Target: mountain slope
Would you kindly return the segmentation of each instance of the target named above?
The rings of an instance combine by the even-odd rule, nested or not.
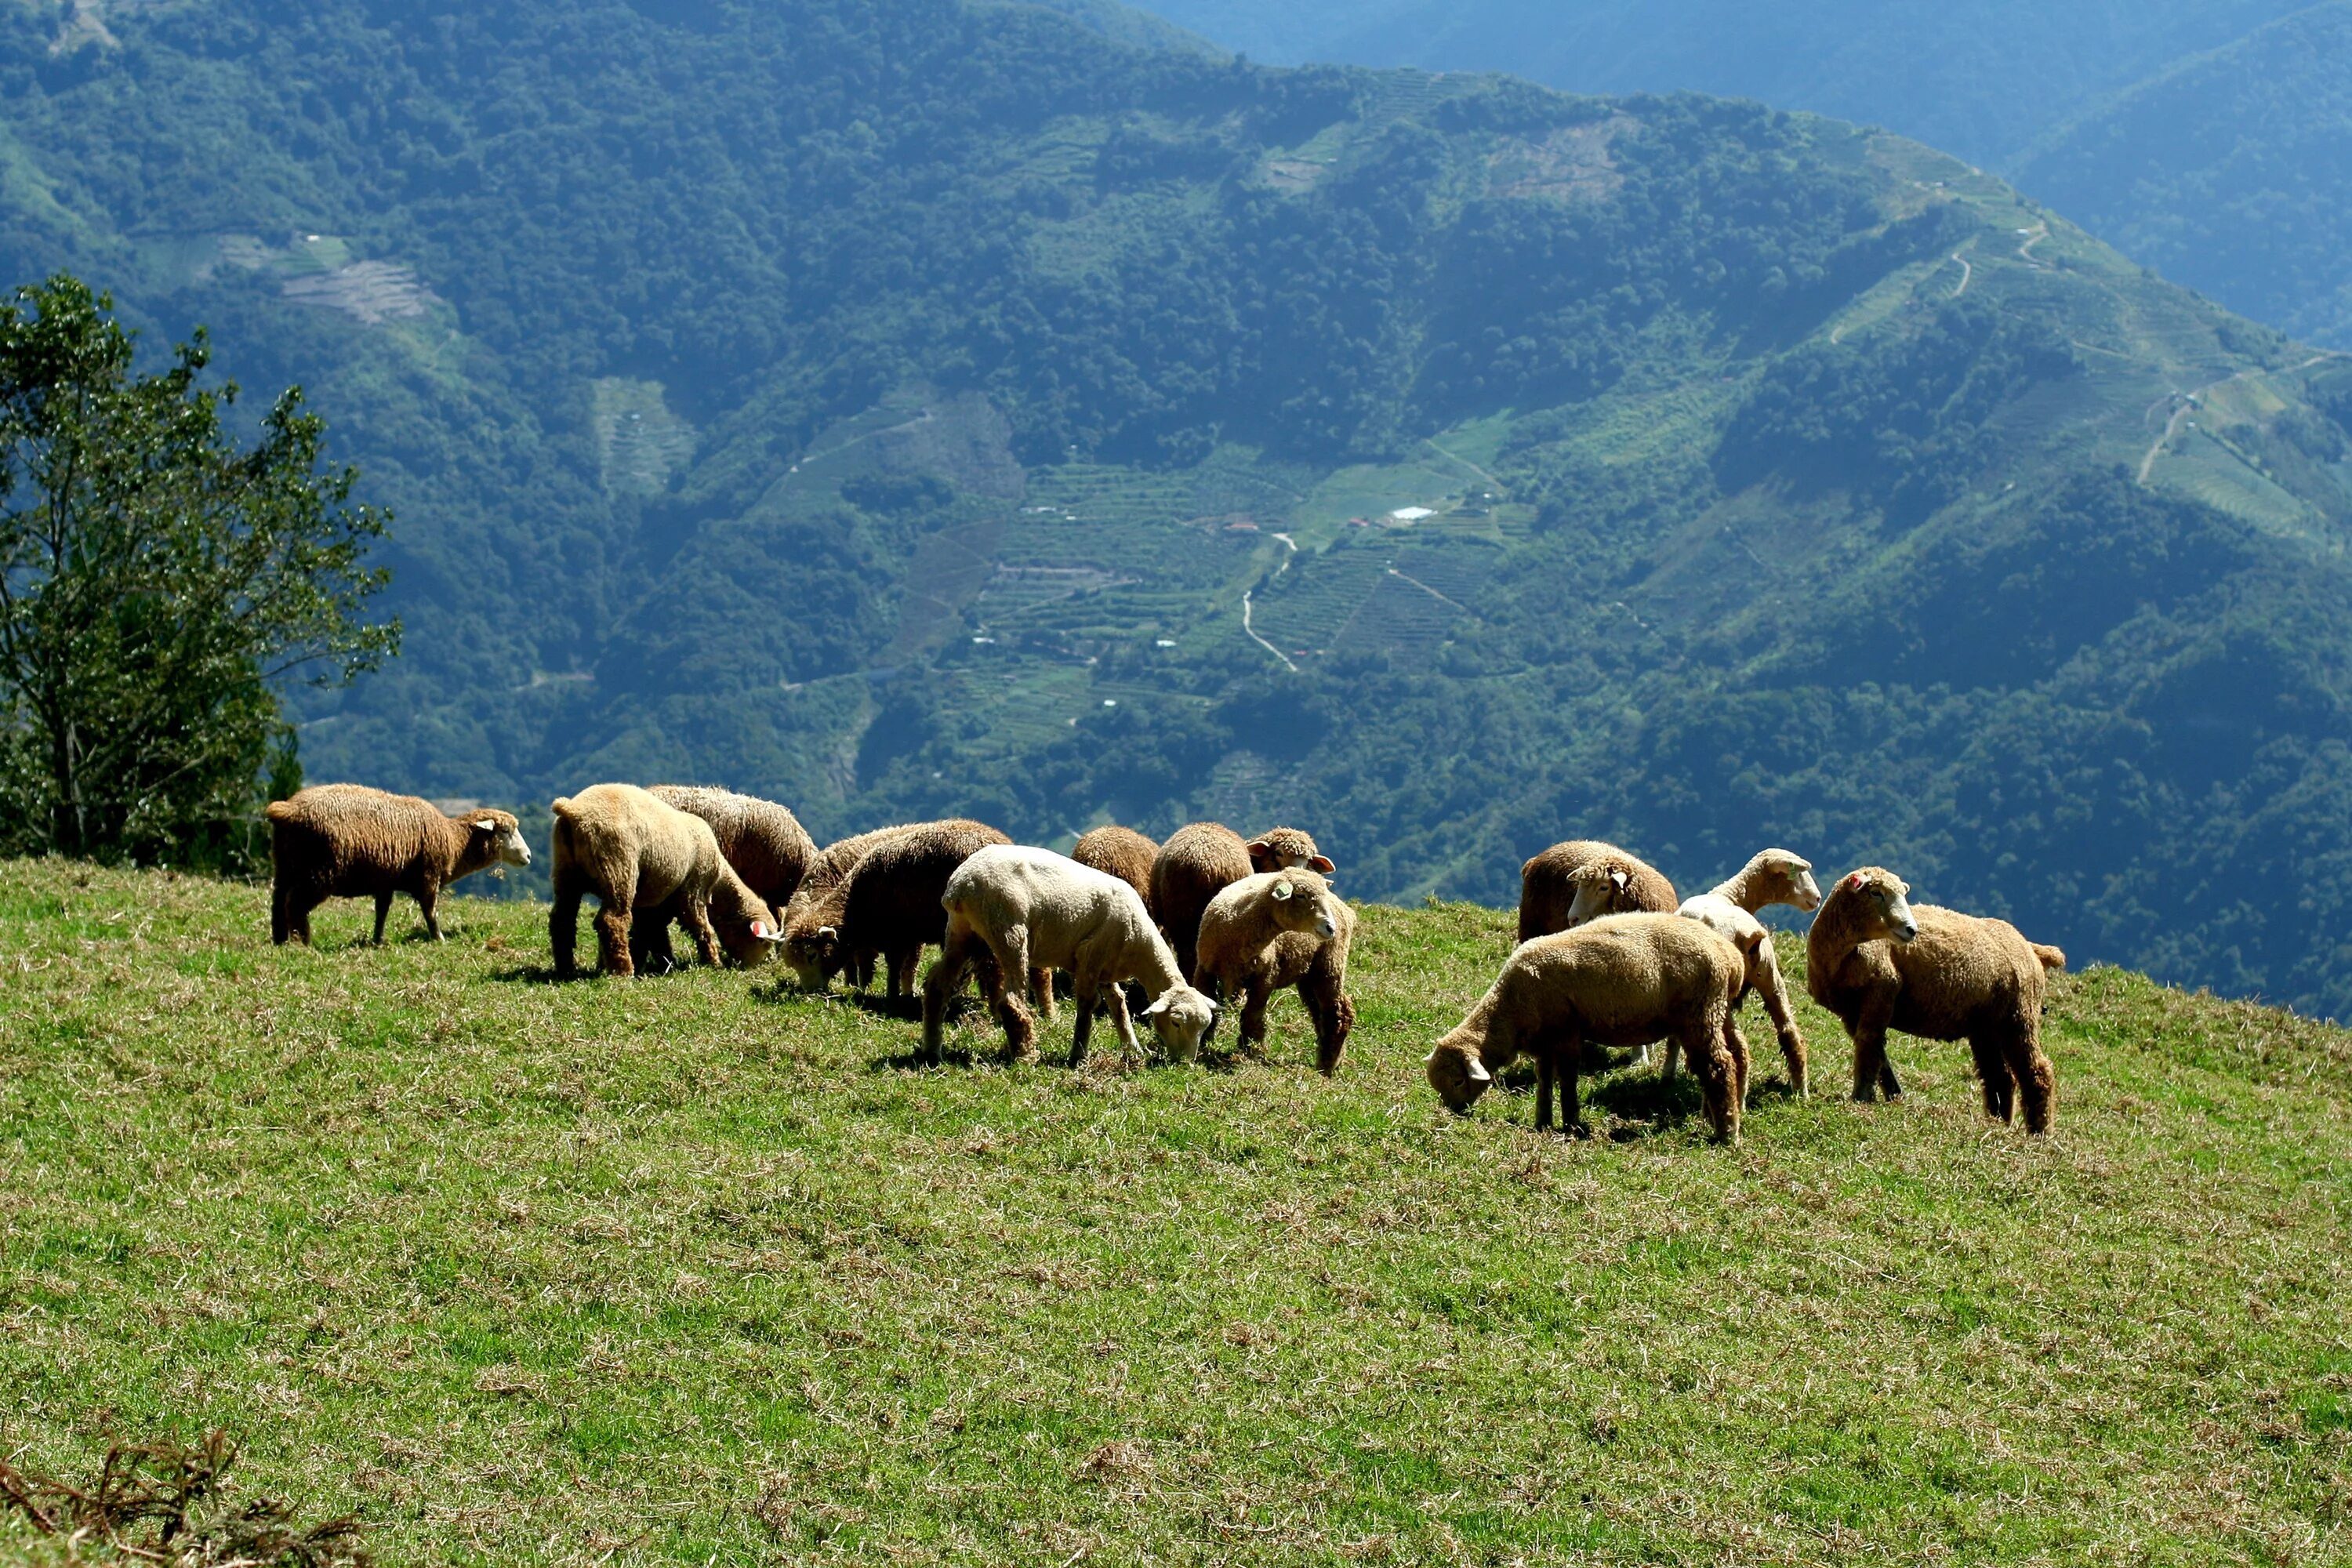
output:
[[[2017,167],[2019,180],[2137,258],[2238,309],[2317,342],[2352,342],[2352,225],[2341,196],[2352,171],[2352,5],[2318,5],[2264,27],[2225,48],[2191,59],[2051,136]]]
[[[1196,814],[1312,825],[1358,896],[1511,898],[1519,858],[1576,831],[1620,836],[1701,886],[1766,842],[1900,868],[1926,898],[2004,913],[2074,952],[2335,1012],[2352,1008],[2342,820],[2352,800],[2346,629],[2345,372],[2154,278],[1966,165],[1885,134],[1708,99],[1572,99],[1496,79],[1255,68],[1192,52],[1135,50],[1039,9],[929,1],[399,7],[240,1],[104,10],[109,40],[12,33],[0,77],[10,115],[0,263],[17,277],[68,264],[110,279],[153,333],[211,323],[225,367],[252,385],[300,378],[400,520],[393,562],[408,654],[352,694],[301,695],[309,768],[439,795],[536,803],[599,777],[701,776],[788,799],[821,832],[955,810],[1049,841],[1111,815],[1161,830]]]

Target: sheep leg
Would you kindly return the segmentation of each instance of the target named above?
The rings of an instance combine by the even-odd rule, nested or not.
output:
[[[1122,987],[1114,983],[1102,988],[1106,1009],[1126,1056],[1131,1059],[1140,1058],[1141,1049],[1134,1026],[1130,1005]]]
[[[1572,1135],[1585,1131],[1585,1124],[1581,1115],[1579,1079],[1581,1061],[1582,1045],[1580,1030],[1544,1040],[1538,1055],[1539,1062],[1553,1059],[1560,1094],[1563,1131]]]
[[[571,979],[577,972],[575,953],[578,913],[582,894],[579,886],[570,879],[560,877],[556,880],[549,918],[551,949],[555,971],[559,978]]]
[[[1762,980],[1758,987],[1767,1014],[1775,1029],[1795,1095],[1801,1099],[1809,1098],[1809,1065],[1806,1046],[1797,1026],[1778,964],[1768,947]]]
[[[1244,1001],[1238,1023],[1237,1047],[1244,1051],[1254,1050],[1262,1057],[1267,1030],[1266,1017],[1272,994],[1272,987],[1266,975],[1259,973],[1251,975],[1244,984]]]
[[[1041,1020],[1050,1025],[1057,1016],[1056,999],[1052,969],[1040,966],[1028,970],[1028,981],[1032,1001]]]
[[[428,881],[422,885],[415,895],[430,940],[437,942],[445,940],[437,921],[437,884]]]
[[[1333,1075],[1343,1053],[1356,1016],[1351,999],[1327,976],[1311,975],[1297,987],[1302,1002],[1307,1008],[1316,1031],[1318,1047],[1317,1069],[1327,1077]]]
[[[933,964],[923,981],[923,1054],[931,1065],[939,1065],[942,1056],[945,1006],[949,999],[961,989],[965,977],[973,965],[974,950],[982,944],[971,928],[951,923],[943,942],[940,958]]]
[[[1107,1005],[1104,994],[1116,994],[1116,987],[1095,984],[1088,976],[1074,974],[1073,1003],[1073,1042],[1068,1062],[1072,1069],[1082,1066],[1088,1053],[1093,1018],[1097,1007]]]
[[[373,944],[380,947],[384,943],[387,921],[394,896],[390,890],[377,893],[374,898],[374,910]]]
[[[1552,1127],[1555,1065],[1554,1052],[1549,1041],[1539,1042],[1535,1052],[1537,1066],[1537,1100],[1535,1115],[1535,1130],[1539,1133],[1549,1131]]]
[[[2011,1047],[2011,1062],[2023,1103],[2027,1131],[2037,1135],[2047,1131],[2053,1119],[2055,1093],[2053,1067],[2039,1045],[2038,1027],[2030,1030]]]
[[[1660,1067],[1660,1079],[1669,1082],[1676,1078],[1681,1053],[1680,1043],[1670,1037],[1664,1045],[1664,1053]],[[1649,1060],[1653,1047],[1645,1043],[1638,1048],[1637,1060],[1645,1063]]]
[[[289,940],[292,925],[289,889],[284,883],[273,885],[272,906],[272,945],[283,945]]]
[[[1851,1026],[1853,1047],[1853,1098],[1858,1102],[1870,1103],[1882,1087],[1889,1101],[1900,1097],[1901,1088],[1886,1052],[1887,1013],[1874,1009],[1856,1019]]]
[[[635,973],[628,942],[633,915],[626,900],[617,900],[601,903],[593,922],[598,940],[599,966],[601,973],[630,978]]]
[[[1694,1074],[1701,1083],[1705,1109],[1717,1142],[1737,1143],[1740,1135],[1741,1104],[1739,1097],[1740,1076],[1725,1037],[1728,1026],[1711,1016],[1696,1028],[1682,1042]]]
[[[724,954],[714,928],[709,919],[708,900],[689,895],[685,902],[683,918],[706,963],[715,969],[724,966]]]
[[[2011,1121],[2016,1083],[2005,1050],[2006,1042],[1987,1035],[1969,1038],[1970,1051],[1979,1077],[1983,1106],[1987,1115],[2006,1124]]]
[[[1737,1024],[1736,1016],[1727,1014],[1725,1021],[1724,1040],[1733,1070],[1734,1100],[1743,1110],[1747,1104],[1751,1061],[1748,1047]]]

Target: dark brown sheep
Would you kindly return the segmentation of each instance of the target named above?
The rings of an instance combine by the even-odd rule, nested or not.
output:
[[[1307,868],[1326,877],[1333,873],[1333,863],[1319,853],[1311,837],[1300,829],[1277,827],[1247,840],[1222,824],[1203,822],[1181,826],[1160,847],[1154,859],[1147,901],[1151,912],[1168,938],[1188,983],[1195,983],[1200,921],[1208,905],[1224,888],[1251,875],[1289,868]]]
[[[2066,955],[2055,947],[2030,942],[2010,923],[1907,902],[1907,886],[1891,872],[1873,866],[1852,872],[1832,889],[1808,933],[1807,989],[1815,1001],[1842,1019],[1853,1043],[1853,1097],[1866,1102],[1881,1089],[1890,1100],[1903,1092],[1885,1047],[1888,1029],[1941,1041],[1968,1040],[1982,1082],[1986,1113],[2008,1123],[2021,1098],[2029,1132],[2046,1131],[2054,1110],[2054,1073],[2039,1040],[2047,972],[2063,968]]]
[[[1627,851],[1604,842],[1578,840],[1557,844],[1527,861],[1522,868],[1522,895],[1519,907],[1518,937],[1519,942],[1572,929],[1601,915],[1641,912],[1674,913],[1681,903],[1670,879]]]
[[[946,930],[946,911],[941,900],[949,878],[971,853],[985,846],[1010,844],[1010,838],[997,829],[970,820],[949,820],[896,829],[861,854],[837,889],[838,921],[822,928],[818,939],[827,955],[871,952],[882,955],[891,997],[915,994],[915,969],[924,945],[940,943]],[[837,907],[828,896],[824,909]]]
[[[834,975],[848,971],[853,988],[863,989],[871,980],[877,953],[850,952],[840,942],[843,889],[850,873],[868,850],[921,825],[898,825],[838,840],[823,849],[812,862],[782,914],[784,935],[782,955],[804,989],[824,990]]]
[[[790,809],[767,800],[709,787],[658,785],[647,792],[669,806],[701,818],[711,826],[721,854],[748,888],[772,910],[783,910],[819,851]],[[638,970],[657,972],[674,965],[669,932],[683,912],[675,905],[642,910],[634,917],[631,933],[633,957]]]
[[[629,934],[637,911],[676,907],[709,963],[721,964],[721,946],[748,968],[766,963],[781,940],[772,910],[743,882],[721,855],[710,825],[634,785],[601,784],[553,802],[551,947],[556,973],[566,978],[576,973],[574,951],[579,902],[593,893],[602,905],[595,920],[601,970],[625,977],[635,973]]]
[[[459,879],[497,863],[528,866],[530,857],[513,815],[484,807],[452,816],[422,799],[347,784],[310,787],[266,808],[272,832],[273,881],[272,939],[280,945],[292,938],[310,943],[310,913],[329,897],[373,897],[375,906],[373,941],[381,945],[394,896],[404,892],[416,900],[431,939],[441,940],[436,905],[441,889]]]

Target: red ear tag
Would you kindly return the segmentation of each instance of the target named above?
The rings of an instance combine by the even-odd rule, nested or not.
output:
[[[1862,874],[1858,872],[1852,875],[1848,884],[1850,889],[1857,891],[1861,890],[1865,885],[1865,879]]]

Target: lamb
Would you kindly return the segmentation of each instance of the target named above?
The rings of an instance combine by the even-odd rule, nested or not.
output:
[[[1669,879],[1628,852],[1606,842],[1576,840],[1557,844],[1528,860],[1522,868],[1522,896],[1519,907],[1518,939],[1521,942],[1574,928],[1604,914],[1637,912],[1673,913],[1680,901]]]
[[[567,979],[576,973],[574,950],[579,902],[593,892],[602,905],[595,920],[602,972],[625,976],[635,973],[629,938],[635,910],[676,908],[710,964],[722,963],[720,944],[747,968],[766,963],[781,939],[772,910],[743,883],[721,854],[710,825],[633,785],[608,783],[553,802],[553,904],[550,916],[550,939],[557,974]]]
[[[877,953],[851,952],[840,943],[843,886],[860,859],[872,848],[914,828],[915,825],[899,825],[842,839],[826,847],[812,861],[784,910],[782,956],[804,989],[824,990],[834,975],[848,970],[853,987],[862,989],[870,980]]]
[[[1464,1112],[1522,1051],[1535,1055],[1538,1069],[1537,1129],[1549,1128],[1554,1075],[1564,1071],[1564,1111],[1571,1128],[1580,1123],[1576,1075],[1587,1045],[1631,1046],[1671,1037],[1689,1057],[1717,1141],[1738,1142],[1748,1077],[1748,1051],[1732,1016],[1733,1000],[1747,983],[1748,955],[1706,926],[1672,914],[1643,912],[1601,918],[1566,932],[1536,938],[1517,948],[1493,985],[1459,1026],[1440,1040],[1424,1065],[1430,1083],[1448,1107]]]
[[[1150,908],[1169,940],[1188,981],[1195,974],[1200,919],[1209,903],[1222,889],[1255,873],[1302,867],[1328,877],[1334,865],[1318,852],[1311,837],[1300,829],[1276,827],[1248,842],[1220,823],[1195,823],[1178,829],[1160,847],[1153,862],[1148,900]]]
[[[375,900],[373,942],[382,945],[393,898],[403,891],[416,900],[431,940],[443,940],[436,911],[437,896],[445,886],[493,864],[529,866],[530,856],[514,815],[483,807],[450,816],[425,801],[351,784],[309,787],[266,807],[273,838],[272,941],[280,946],[291,938],[310,944],[310,915],[325,899],[366,896]]]
[[[1908,885],[1883,868],[1856,869],[1832,889],[1808,933],[1808,989],[1813,999],[1840,1018],[1853,1041],[1853,1098],[1867,1102],[1880,1088],[1890,1101],[1903,1092],[1885,1045],[1889,1028],[1934,1040],[1968,1039],[1979,1075],[1986,1113],[2008,1123],[2021,1095],[2029,1133],[2046,1131],[2054,1110],[2054,1074],[2039,1039],[2047,972],[2063,969],[2066,956],[2058,948],[2030,942],[2009,922],[1908,903]]]
[[[1347,960],[1355,923],[1353,913],[1318,874],[1301,868],[1255,874],[1221,890],[1203,912],[1199,924],[1196,984],[1210,993],[1239,991],[1244,998],[1238,1037],[1244,1048],[1263,1044],[1267,1006],[1274,991],[1295,984],[1317,1031],[1318,1071],[1334,1074],[1354,1021],[1355,1008],[1345,989]]]
[[[1216,1005],[1186,984],[1169,944],[1160,936],[1139,895],[1123,879],[1044,849],[993,845],[972,852],[950,876],[940,900],[946,920],[942,952],[924,982],[924,1051],[934,1064],[940,1058],[946,1003],[977,965],[984,991],[1006,1034],[1008,1058],[1029,1059],[1035,1055],[1034,1022],[1020,997],[1007,992],[1002,978],[1055,967],[1071,972],[1076,1013],[1070,1065],[1081,1066],[1087,1052],[1093,1014],[1098,1005],[1108,1012],[1125,1050],[1138,1047],[1120,983],[1139,980],[1153,999],[1145,1009],[1165,1052],[1174,1059],[1191,1061],[1216,1020]]]
[[[1069,857],[1079,864],[1113,875],[1129,883],[1150,904],[1151,872],[1160,847],[1143,834],[1124,826],[1113,825],[1092,829],[1078,839]]]
[[[838,946],[843,950],[880,953],[885,961],[889,996],[913,995],[916,967],[924,946],[943,941],[948,920],[940,900],[954,871],[977,849],[1011,842],[1005,834],[975,821],[950,820],[904,828],[862,855],[839,889]],[[1034,978],[1015,971],[1016,981]]]
[[[1792,1089],[1801,1099],[1810,1095],[1806,1048],[1794,1019],[1774,946],[1755,913],[1773,904],[1787,904],[1807,913],[1818,908],[1822,899],[1808,861],[1784,849],[1768,848],[1752,857],[1741,870],[1708,892],[1685,900],[1675,912],[1702,922],[1751,953],[1748,986],[1761,996],[1789,1067]],[[1678,1047],[1668,1042],[1663,1069],[1664,1077],[1674,1076]]]
[[[667,805],[702,818],[711,826],[721,853],[748,888],[772,910],[783,911],[817,852],[814,843],[789,808],[762,799],[704,786],[656,785],[648,792]],[[634,917],[632,933],[634,963],[640,971],[667,969],[674,962],[669,941],[669,930],[680,911],[667,907]]]

